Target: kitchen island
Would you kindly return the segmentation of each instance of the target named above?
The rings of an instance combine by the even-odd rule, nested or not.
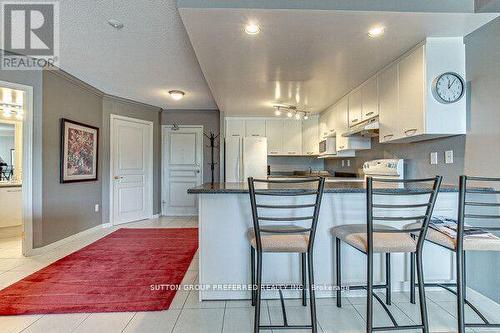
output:
[[[245,286],[250,284],[250,248],[246,236],[247,229],[253,226],[247,183],[208,183],[188,190],[189,194],[198,195],[199,215],[199,282],[201,286],[200,300],[243,299],[250,299],[250,291],[245,290]],[[315,282],[320,289],[316,292],[317,297],[331,297],[334,293],[333,289],[335,285],[334,240],[329,230],[334,226],[345,224],[366,223],[366,197],[365,184],[358,182],[326,182],[319,219],[314,248],[315,260],[314,264]],[[264,253],[263,258],[263,283],[300,283],[300,258],[298,254],[274,254]],[[436,281],[449,282],[453,280],[454,272],[453,256],[450,252],[426,242],[424,253],[424,268],[427,281]],[[366,283],[366,256],[345,244],[342,252],[343,268],[342,279],[346,285]],[[458,190],[457,186],[443,185],[437,200],[434,212],[434,216],[456,217],[457,212]],[[392,274],[393,290],[403,290],[409,286],[409,256],[402,254],[392,254]],[[384,196],[379,199],[378,203],[414,203],[419,200],[425,200],[428,196],[415,194],[404,198],[395,196]],[[384,258],[376,253],[374,265],[374,281],[382,282],[385,278]],[[276,202],[294,204],[309,203],[311,197],[303,196],[275,198]],[[259,190],[284,190],[280,184],[256,184]],[[294,188],[285,190],[298,192],[310,189],[309,185],[300,185],[294,184]],[[276,210],[265,214],[269,216],[287,216],[291,214]],[[402,191],[400,187],[383,187],[382,191]],[[404,222],[385,222],[397,227],[404,226]],[[425,188],[412,188],[411,191],[425,191]],[[273,297],[278,294],[274,292],[263,297]],[[288,297],[298,296],[287,292]]]

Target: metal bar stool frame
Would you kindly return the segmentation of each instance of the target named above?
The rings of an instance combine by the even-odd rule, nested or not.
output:
[[[256,247],[250,246],[251,256],[252,305],[255,306],[254,333],[258,333],[260,329],[268,330],[293,329],[311,329],[313,333],[317,333],[316,309],[314,283],[313,260],[313,247],[325,181],[324,177],[315,177],[293,180],[272,180],[256,179],[249,177],[248,182],[252,213],[253,225],[255,233]],[[262,251],[261,233],[270,234],[300,234],[309,233],[307,252],[299,254],[301,258],[302,300],[302,305],[306,307],[306,280],[308,280],[308,287],[310,298],[311,325],[289,325],[286,313],[282,289],[295,289],[295,285],[262,285]],[[260,325],[260,310],[262,289],[278,288],[283,318],[283,325]],[[265,205],[257,203],[256,196],[281,196],[285,197],[304,196],[311,196],[315,196],[314,203],[299,205]],[[287,218],[279,217],[275,218],[260,216],[258,208],[285,210],[291,210],[305,208],[314,208],[312,216],[294,217]],[[298,227],[294,230],[282,231],[271,230],[260,225],[260,221],[304,221],[311,220],[311,228],[304,228]],[[304,184],[317,183],[317,189],[303,189],[282,191],[282,189],[270,190],[255,190],[255,183],[280,184]],[[306,266],[307,268],[307,279],[306,276]]]
[[[465,333],[465,327],[488,328],[500,328],[500,323],[491,323],[466,297],[466,250],[464,250],[464,230],[465,220],[469,218],[475,219],[479,218],[488,219],[500,219],[500,215],[466,214],[466,207],[470,206],[483,207],[500,207],[500,203],[495,203],[475,202],[467,201],[467,193],[484,194],[500,194],[500,191],[490,190],[476,190],[467,188],[467,181],[492,182],[500,182],[500,178],[482,177],[476,177],[463,175],[459,177],[459,197],[458,208],[457,231],[456,248],[452,249],[427,239],[427,241],[446,249],[455,252],[457,266],[456,273],[456,282],[448,283],[424,283],[425,287],[439,287],[448,291],[457,297],[457,323],[459,333]],[[415,281],[415,257],[412,253],[410,263],[411,267],[410,274],[410,299],[411,303],[415,303],[415,287],[420,287]],[[484,323],[465,323],[465,305],[468,305],[479,317]],[[500,227],[479,227],[487,231],[500,232]],[[452,289],[455,286],[456,291]]]
[[[348,286],[350,290],[358,290],[363,289],[367,290],[367,299],[366,332],[370,333],[376,331],[420,329],[425,333],[429,332],[425,292],[424,288],[419,286],[421,325],[399,325],[387,306],[391,304],[391,270],[390,253],[386,253],[386,283],[381,285],[373,285],[373,233],[406,233],[417,232],[421,236],[425,237],[442,180],[441,175],[433,178],[413,179],[383,179],[370,177],[366,178],[367,212],[367,252],[356,249],[367,256],[367,285]],[[392,195],[396,196],[415,195],[425,195],[429,195],[428,203],[403,205],[397,204],[374,204],[374,195]],[[422,226],[416,229],[386,230],[373,228],[373,220],[389,221],[422,220]],[[394,217],[374,216],[373,212],[375,208],[394,209],[413,208],[426,207],[425,215],[417,216]],[[413,190],[399,189],[388,191],[374,190],[373,182],[386,183],[410,184],[433,182],[432,189]],[[373,327],[373,297],[377,300],[390,318],[393,326],[383,326]],[[336,257],[337,307],[341,307],[341,270],[341,239],[335,237],[336,249]],[[416,246],[417,270],[418,280],[424,282],[422,254],[424,241],[419,238]],[[373,291],[377,289],[386,289],[386,303]]]

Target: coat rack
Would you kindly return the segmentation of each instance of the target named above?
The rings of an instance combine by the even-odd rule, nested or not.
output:
[[[214,162],[214,150],[220,148],[220,145],[215,145],[215,141],[219,136],[219,134],[215,135],[213,132],[210,132],[210,134],[203,133],[210,141],[210,145],[205,146],[211,148],[211,159],[209,163],[211,170],[211,182],[213,185],[214,181],[214,173],[216,162]]]

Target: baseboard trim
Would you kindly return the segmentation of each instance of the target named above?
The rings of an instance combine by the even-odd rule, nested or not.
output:
[[[104,223],[91,228],[85,230],[78,233],[52,243],[42,247],[33,249],[27,253],[27,256],[35,256],[43,254],[47,252],[63,245],[71,241],[92,233],[100,229],[109,228],[112,226],[111,223]]]

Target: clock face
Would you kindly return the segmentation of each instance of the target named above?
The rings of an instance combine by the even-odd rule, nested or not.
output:
[[[435,79],[433,83],[433,94],[436,99],[440,102],[445,104],[454,103],[461,99],[465,91],[464,82],[460,75],[453,73],[444,73]]]

